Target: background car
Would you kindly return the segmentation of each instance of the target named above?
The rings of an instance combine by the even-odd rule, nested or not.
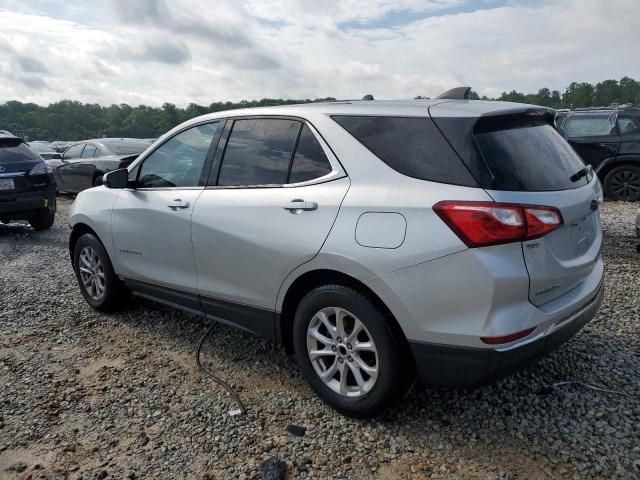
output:
[[[88,140],[75,143],[66,149],[60,160],[50,162],[54,177],[58,186],[58,190],[70,193],[77,193],[83,190],[101,184],[103,175],[107,172],[120,168],[125,168],[152,143],[141,139],[115,138],[104,138],[102,139]]]
[[[610,200],[635,201],[640,200],[640,108],[626,107],[622,106],[611,108],[598,108],[557,111],[555,125],[587,164],[592,166],[603,183],[604,193]]]
[[[31,149],[21,138],[0,134],[0,222],[5,223],[14,220],[26,220],[37,230],[45,229],[50,227],[54,224],[56,209],[56,188],[55,183],[43,159]]]
[[[55,151],[53,147],[49,142],[43,141],[33,141],[28,143],[29,147],[34,151],[40,155],[44,160],[61,159],[62,157],[61,153]]]

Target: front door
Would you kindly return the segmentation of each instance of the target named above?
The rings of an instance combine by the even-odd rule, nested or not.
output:
[[[324,149],[309,125],[294,119],[259,118],[236,120],[233,124],[217,179],[198,198],[192,218],[192,233],[202,307],[208,314],[230,320],[254,332],[269,336],[273,334],[269,316],[273,314],[278,291],[286,276],[298,266],[312,259],[320,249],[329,233],[349,185],[349,180],[342,171],[328,149]]]
[[[116,252],[118,273],[128,279],[193,295],[193,301],[188,302],[198,309],[195,266],[191,236],[191,218],[194,206],[204,187],[205,173],[211,153],[213,140],[219,133],[221,122],[214,122],[189,128],[170,138],[136,165],[136,188],[121,191],[113,207],[112,222],[112,235]]]

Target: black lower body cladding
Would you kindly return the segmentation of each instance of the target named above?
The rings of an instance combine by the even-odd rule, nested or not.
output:
[[[575,316],[572,316],[553,332],[524,345],[510,350],[500,351],[496,350],[433,344],[423,342],[409,341],[414,356],[419,378],[422,383],[429,385],[462,388],[471,388],[483,385],[512,373],[539,359],[554,350],[567,341],[587,324],[595,315],[599,308],[603,298],[603,287],[601,284],[596,294],[587,305],[582,307]]]

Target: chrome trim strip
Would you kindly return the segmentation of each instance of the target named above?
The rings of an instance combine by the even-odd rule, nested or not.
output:
[[[0,174],[0,178],[11,178],[25,176],[26,174],[26,172],[14,172],[10,173],[4,173]]]

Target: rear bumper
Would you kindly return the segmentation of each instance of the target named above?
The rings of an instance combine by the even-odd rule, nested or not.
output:
[[[4,193],[0,195],[0,218],[8,218],[16,220],[22,220],[27,218],[34,210],[44,208],[54,202],[55,202],[56,190],[55,184],[51,183],[45,188],[41,190],[32,190],[13,194]]]
[[[600,306],[603,296],[603,287],[602,282],[590,301],[579,309],[525,341],[510,347],[495,349],[487,349],[444,345],[415,341],[409,341],[421,383],[452,387],[475,387],[509,374],[538,359],[562,345],[589,322],[595,315]]]

